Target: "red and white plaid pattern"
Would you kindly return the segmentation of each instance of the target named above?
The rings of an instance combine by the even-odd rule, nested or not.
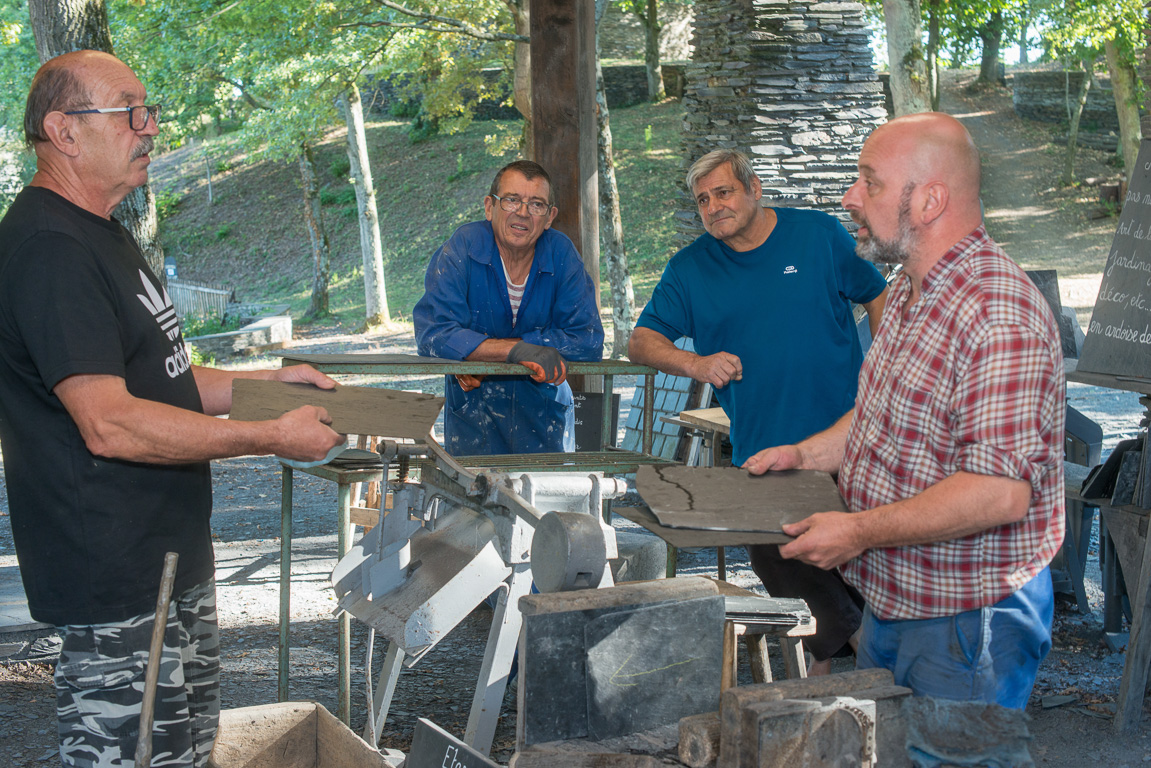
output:
[[[902,309],[911,289],[907,276],[894,282],[879,332],[864,361],[854,417],[847,439],[839,487],[851,511],[865,510],[912,497],[958,471],[1028,480],[1032,487],[1031,507],[1023,520],[962,538],[931,544],[869,550],[841,567],[845,578],[862,592],[875,615],[884,619],[920,619],[952,615],[995,603],[1022,587],[1050,561],[1063,541],[1065,384],[1059,335],[1050,307],[1024,272],[988,237],[982,225],[948,252],[925,277],[920,298],[905,315]]]

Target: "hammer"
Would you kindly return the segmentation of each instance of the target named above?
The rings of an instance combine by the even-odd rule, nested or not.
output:
[[[152,730],[154,718],[154,706],[160,668],[163,642],[168,612],[175,579],[178,557],[177,552],[169,552],[165,554],[164,564],[156,608],[146,671],[144,691],[141,710],[138,739],[135,754],[135,768],[150,768],[152,755]]]

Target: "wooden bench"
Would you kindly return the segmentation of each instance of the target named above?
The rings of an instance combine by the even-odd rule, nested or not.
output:
[[[787,677],[793,679],[806,678],[807,670],[801,638],[815,634],[817,623],[805,606],[798,623],[774,621],[765,615],[762,621],[745,621],[725,620],[723,650],[723,670],[720,689],[725,690],[735,685],[737,680],[737,649],[736,638],[742,637],[748,654],[753,682],[758,683],[768,683],[773,681],[767,645],[767,637],[778,637]],[[717,579],[712,579],[724,597],[763,597],[753,592]]]

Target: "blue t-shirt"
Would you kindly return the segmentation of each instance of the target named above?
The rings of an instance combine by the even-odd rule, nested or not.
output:
[[[855,255],[855,241],[838,221],[824,212],[776,207],[777,223],[765,243],[752,251],[737,252],[707,233],[673,256],[636,326],[656,331],[673,341],[685,336],[693,339],[696,352],[704,356],[726,351],[741,358],[743,378],[715,391],[732,424],[733,463],[738,466],[757,451],[776,445],[794,443],[828,427],[854,406],[862,354],[852,312],[852,303],[866,303],[878,297],[887,284],[875,266]]]

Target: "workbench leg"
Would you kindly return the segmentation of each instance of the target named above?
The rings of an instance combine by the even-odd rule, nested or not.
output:
[[[752,679],[753,683],[770,683],[774,681],[771,670],[766,636],[760,634],[756,635],[748,634],[743,637],[750,660]]]
[[[722,647],[721,692],[733,687],[738,679],[737,666],[738,652],[736,642],[735,623],[729,620],[724,622]]]
[[[1151,578],[1147,578],[1151,571],[1151,528],[1145,538],[1139,582],[1131,601],[1131,615],[1130,634],[1126,654],[1126,660],[1118,698],[1114,726],[1116,732],[1132,732],[1138,727],[1141,716],[1151,657],[1151,627],[1146,626],[1146,622],[1151,616]]]
[[[717,565],[718,577],[720,581],[727,582],[725,548],[721,546],[717,548]]]
[[[373,694],[373,722],[365,723],[364,740],[374,747],[378,744],[390,707],[405,655],[399,644],[393,641],[389,641],[388,649],[379,675],[378,682]],[[369,732],[369,728],[374,723],[374,731]],[[367,675],[371,674],[371,669],[364,671]]]
[[[665,575],[666,578],[674,578],[677,573],[678,549],[670,544],[667,544],[667,555]]]
[[[530,592],[532,581],[530,563],[513,565],[513,571],[508,580],[508,590],[500,589],[477,686],[464,737],[465,743],[484,755],[489,755],[522,623],[522,616],[519,610],[519,599]]]
[[[780,642],[787,678],[792,679],[802,679],[807,678],[807,669],[802,642],[800,638],[788,637],[781,637]]]
[[[350,614],[342,611],[337,615],[338,633],[337,662],[338,666],[338,718],[346,724],[350,724]],[[351,484],[341,482],[338,486],[338,528],[337,532],[338,544],[337,562],[347,554],[350,544],[350,506]]]
[[[283,702],[288,700],[289,638],[290,610],[290,581],[291,561],[293,468],[281,464],[282,474],[281,513],[281,542],[279,592],[280,601],[279,612],[278,682],[277,700]]]

